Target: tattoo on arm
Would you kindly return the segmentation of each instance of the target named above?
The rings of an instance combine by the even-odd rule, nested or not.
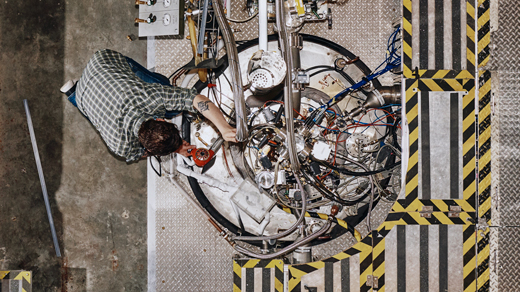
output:
[[[200,101],[202,102],[198,102],[198,108],[201,113],[204,111],[209,110],[209,106],[207,105],[211,102],[209,101]]]

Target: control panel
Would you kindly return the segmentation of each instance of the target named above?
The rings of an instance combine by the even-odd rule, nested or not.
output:
[[[137,23],[139,27],[139,37],[153,36],[182,35],[184,31],[184,21],[183,17],[184,9],[184,1],[178,0],[150,0],[144,1],[140,0],[136,0],[135,4],[139,7],[139,17],[135,19],[135,23]]]

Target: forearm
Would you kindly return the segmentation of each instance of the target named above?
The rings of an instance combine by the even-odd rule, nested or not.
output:
[[[232,128],[225,119],[222,113],[218,107],[204,95],[198,95],[193,99],[193,104],[194,108],[198,110],[201,114],[209,120],[218,128],[221,133]]]

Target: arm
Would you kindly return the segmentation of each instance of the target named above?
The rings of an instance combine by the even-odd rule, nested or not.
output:
[[[229,125],[226,121],[221,111],[216,106],[216,105],[205,96],[198,94],[193,100],[193,105],[195,109],[196,109],[216,126],[221,133],[224,140],[232,142],[236,142],[236,129]]]

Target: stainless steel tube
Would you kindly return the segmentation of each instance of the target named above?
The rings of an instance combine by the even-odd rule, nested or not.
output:
[[[246,141],[248,137],[248,132],[246,119],[247,117],[247,113],[244,96],[241,73],[240,66],[238,60],[238,54],[234,37],[230,27],[226,19],[221,1],[217,0],[213,2],[214,11],[224,40],[228,59],[229,69],[231,73],[231,80],[230,80],[233,91],[233,97],[235,106],[237,134],[236,139],[240,142]]]
[[[23,102],[27,118],[27,122],[31,141],[35,158],[37,168],[41,186],[49,222],[55,251],[57,257],[61,257],[61,253],[60,249],[53,219],[47,190],[42,167],[36,140],[32,120],[27,99],[24,99]]]
[[[276,0],[275,4],[276,12],[276,25],[278,29],[279,39],[281,50],[284,58],[287,64],[287,70],[284,88],[284,101],[285,105],[284,110],[286,119],[287,137],[289,158],[293,172],[297,174],[300,170],[300,164],[297,155],[296,146],[293,114],[294,106],[294,98],[300,98],[300,96],[294,96],[293,83],[293,78],[296,73],[294,67],[290,44],[288,38],[289,36],[286,27],[285,12],[283,0]]]

